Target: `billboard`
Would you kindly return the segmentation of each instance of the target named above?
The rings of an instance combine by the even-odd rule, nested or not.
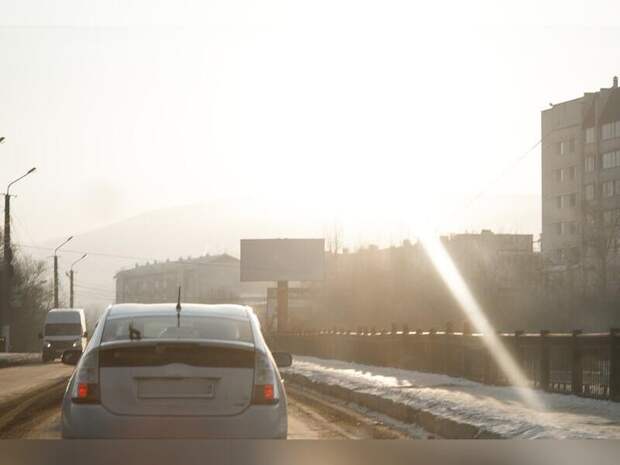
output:
[[[241,281],[320,281],[324,279],[324,260],[325,256],[324,247],[324,239],[242,239],[240,244],[241,260]]]

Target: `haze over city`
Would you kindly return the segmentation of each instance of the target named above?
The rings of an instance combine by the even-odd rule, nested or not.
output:
[[[94,10],[74,1],[45,6],[33,1],[3,2],[0,41],[5,44],[0,122],[7,140],[0,149],[5,182],[32,166],[38,167],[37,175],[18,186],[13,211],[17,241],[30,244],[82,233],[151,210],[187,204],[229,205],[250,219],[258,211],[285,221],[308,217],[314,231],[339,228],[350,247],[370,242],[398,242],[429,222],[444,232],[489,227],[506,231],[539,233],[540,147],[528,152],[540,138],[539,112],[552,102],[575,97],[580,91],[605,86],[617,69],[618,31],[604,28],[608,20],[583,2],[550,2],[545,8],[529,1],[507,9],[486,1],[442,6],[387,2],[380,9],[369,3],[338,1],[303,6],[279,2],[182,2],[131,2],[129,8],[100,1]],[[515,203],[508,199],[493,210],[475,205],[501,195],[522,196],[531,208],[523,219],[499,222],[493,213]],[[250,235],[254,226],[251,220],[245,225]],[[559,15],[552,4],[562,5]]]

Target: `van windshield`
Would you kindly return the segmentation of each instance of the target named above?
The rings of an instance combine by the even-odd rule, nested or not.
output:
[[[80,336],[82,333],[82,329],[80,323],[51,323],[45,325],[45,336],[63,336],[67,335],[74,336]]]

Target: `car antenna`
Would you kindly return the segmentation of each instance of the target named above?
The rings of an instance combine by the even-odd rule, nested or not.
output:
[[[181,304],[181,286],[179,286],[178,289],[178,298],[176,307],[177,317],[177,327],[180,328],[180,313],[182,309]]]

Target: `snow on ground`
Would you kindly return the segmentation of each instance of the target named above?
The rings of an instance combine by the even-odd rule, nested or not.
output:
[[[37,363],[41,362],[41,353],[0,353],[0,368],[4,367],[27,364],[33,363]]]
[[[506,437],[517,438],[552,438],[556,439],[573,438],[620,438],[620,403],[582,398],[575,396],[533,391],[545,408],[544,412],[528,406],[519,394],[520,390],[529,388],[489,386],[464,379],[442,375],[392,368],[371,366],[303,356],[294,356],[294,365],[284,371],[301,375],[315,382],[333,385],[383,397],[441,417],[483,428]]]

